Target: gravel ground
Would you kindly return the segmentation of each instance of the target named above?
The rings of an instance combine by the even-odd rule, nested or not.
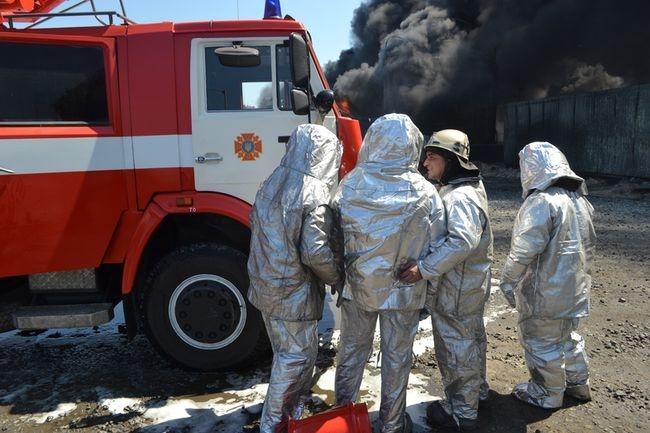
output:
[[[268,379],[269,361],[263,362],[254,370],[216,374],[191,373],[170,366],[157,355],[146,339],[138,337],[132,343],[116,332],[119,317],[114,322],[94,330],[45,331],[39,334],[10,332],[0,335],[0,432],[129,432],[146,433],[197,432],[254,433]],[[632,432],[649,431],[650,373],[647,368],[650,331],[648,296],[650,273],[645,265],[649,256],[650,204],[640,183],[590,180],[591,200],[597,211],[596,225],[598,244],[592,299],[592,315],[580,325],[591,361],[593,401],[587,404],[566,399],[564,408],[553,412],[539,410],[515,401],[508,395],[513,385],[528,378],[516,332],[517,317],[497,292],[491,297],[486,320],[488,333],[488,377],[494,392],[490,403],[481,409],[479,432]],[[495,238],[495,257],[494,276],[497,280],[509,246],[511,226],[521,201],[517,172],[486,166],[486,184],[491,202],[491,215]],[[442,395],[439,375],[431,349],[430,326],[424,321],[414,349],[416,354],[407,404],[415,423],[415,432],[429,431],[422,418],[426,404]],[[310,409],[318,412],[333,403],[334,350],[330,342],[333,333],[325,333],[318,364],[319,372]],[[369,403],[371,414],[376,414],[379,389],[377,364],[374,356],[366,369],[362,396]]]

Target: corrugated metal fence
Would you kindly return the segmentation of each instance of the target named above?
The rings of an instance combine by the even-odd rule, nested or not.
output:
[[[642,85],[618,89],[588,93],[582,93],[506,105],[506,110],[504,133],[504,159],[509,166],[518,164],[518,152],[526,144],[533,141],[550,141],[564,152],[572,167],[577,171],[587,173],[641,177],[650,178],[650,85]]]

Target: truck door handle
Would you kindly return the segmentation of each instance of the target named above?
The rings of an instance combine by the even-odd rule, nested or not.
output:
[[[220,154],[216,153],[207,153],[204,155],[195,157],[195,161],[198,163],[216,162],[220,162],[224,159],[223,158]]]
[[[0,167],[0,171],[3,172],[13,174],[11,173],[15,173],[14,171],[6,168]]]

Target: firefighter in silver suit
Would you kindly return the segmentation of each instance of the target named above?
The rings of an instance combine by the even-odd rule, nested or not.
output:
[[[424,278],[432,281],[427,303],[432,317],[435,351],[445,390],[445,399],[432,403],[427,410],[428,422],[434,426],[456,427],[462,430],[469,430],[476,426],[479,400],[487,399],[489,388],[486,379],[486,336],[483,318],[485,306],[490,290],[493,237],[490,225],[487,196],[478,169],[469,159],[470,148],[467,135],[461,131],[450,129],[435,133],[425,147],[424,167],[430,180],[437,181],[440,185],[439,192],[445,206],[447,225],[447,235],[441,244],[430,251],[429,255],[405,271],[402,276],[404,281],[411,282]]]
[[[270,381],[260,421],[260,433],[274,433],[278,424],[286,417],[300,418],[304,400],[310,389],[318,345],[317,322],[322,316],[325,294],[323,286],[339,284],[342,273],[332,237],[333,216],[329,205],[332,193],[337,185],[342,148],[336,136],[325,128],[317,125],[301,125],[294,130],[287,145],[287,151],[280,164],[261,186],[257,193],[250,219],[252,229],[248,270],[250,278],[249,301],[261,311],[274,354]]]
[[[501,274],[501,289],[507,300],[519,313],[519,338],[525,352],[525,358],[531,377],[529,382],[515,386],[513,396],[532,405],[550,409],[562,407],[564,394],[582,400],[590,400],[588,364],[584,340],[576,331],[580,319],[588,316],[592,266],[596,236],[592,220],[593,208],[585,196],[587,192],[584,180],[572,171],[563,153],[549,142],[533,142],[524,147],[519,154],[524,201],[515,220],[510,251]]]
[[[424,258],[430,247],[441,239],[445,230],[443,205],[435,189],[416,169],[424,137],[408,116],[401,114],[388,114],[376,120],[368,130],[358,157],[358,164],[342,181],[333,201],[333,208],[340,222],[344,245],[345,279],[341,309],[341,333],[338,353],[335,386],[337,404],[358,400],[364,369],[372,350],[374,332],[378,319],[381,336],[381,401],[379,415],[379,429],[381,433],[398,433],[410,430],[411,424],[405,413],[407,384],[412,362],[412,347],[418,324],[419,311],[424,307],[426,295],[426,281],[405,284],[399,280],[401,268],[410,261]]]

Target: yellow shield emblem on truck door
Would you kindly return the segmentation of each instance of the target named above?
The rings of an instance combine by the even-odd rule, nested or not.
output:
[[[242,133],[234,140],[234,149],[237,156],[243,161],[253,161],[257,159],[262,152],[262,141],[255,133]]]

